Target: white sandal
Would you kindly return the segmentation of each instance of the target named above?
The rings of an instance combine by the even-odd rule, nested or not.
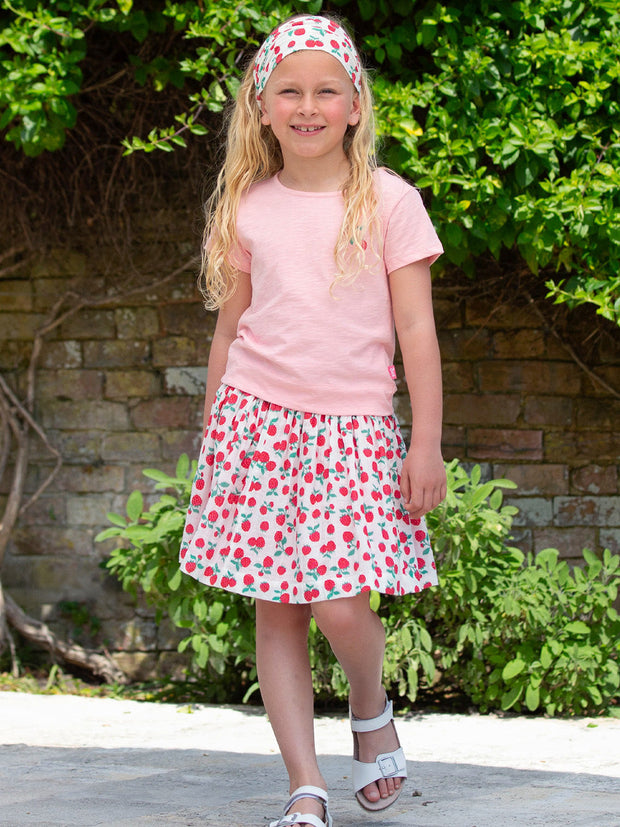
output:
[[[277,821],[271,822],[270,827],[290,827],[290,825],[305,824],[314,827],[332,827],[333,823],[332,817],[328,810],[328,796],[326,791],[316,786],[306,785],[298,788],[293,792],[285,807],[283,816]],[[324,820],[313,814],[303,814],[299,812],[288,813],[292,806],[299,800],[305,798],[311,798],[321,802],[324,808]]]
[[[358,761],[359,749],[357,733],[376,731],[388,725],[393,719],[393,703],[386,699],[386,704],[383,712],[377,717],[370,719],[358,719],[350,709],[351,728],[353,733],[354,743],[353,777],[354,791],[359,804],[368,811],[376,811],[386,809],[394,803],[401,794],[404,783],[388,798],[381,798],[375,802],[371,802],[363,794],[361,790],[368,785],[383,778],[407,778],[406,758],[400,744],[396,750],[377,755],[374,762],[368,763]]]

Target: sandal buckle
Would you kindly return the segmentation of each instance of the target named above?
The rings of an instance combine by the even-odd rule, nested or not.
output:
[[[399,772],[398,764],[393,755],[387,755],[378,759],[377,763],[384,777],[391,777],[395,775]]]

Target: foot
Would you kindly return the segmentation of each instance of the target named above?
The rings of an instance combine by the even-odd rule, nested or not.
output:
[[[287,815],[296,812],[315,815],[324,822],[325,820],[325,810],[321,802],[313,798],[302,798],[293,805],[287,813]],[[301,822],[298,827],[313,827],[305,822]]]
[[[358,760],[365,763],[373,763],[378,755],[398,749],[399,743],[393,720],[384,727],[370,732],[357,732],[358,746],[359,751]],[[369,802],[374,804],[381,799],[387,799],[400,789],[403,779],[399,778],[383,778],[364,787],[360,792]],[[385,701],[383,701],[381,708],[375,715],[382,713]],[[357,717],[372,718],[373,713]]]

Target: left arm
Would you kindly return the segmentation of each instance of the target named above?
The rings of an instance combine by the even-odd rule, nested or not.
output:
[[[398,269],[389,274],[389,280],[395,326],[401,350],[412,410],[412,431],[411,444],[402,468],[401,487],[405,508],[412,518],[419,518],[440,503],[446,495],[446,474],[441,451],[442,411],[442,388],[440,356],[432,307],[430,268],[425,259]]]

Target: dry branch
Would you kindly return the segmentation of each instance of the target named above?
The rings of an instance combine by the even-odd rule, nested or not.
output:
[[[74,643],[69,643],[61,640],[51,631],[47,625],[28,616],[24,612],[9,595],[5,593],[4,598],[7,621],[24,637],[47,650],[53,655],[71,664],[84,669],[102,678],[109,683],[127,684],[127,678],[109,656],[91,650],[87,650]]]

